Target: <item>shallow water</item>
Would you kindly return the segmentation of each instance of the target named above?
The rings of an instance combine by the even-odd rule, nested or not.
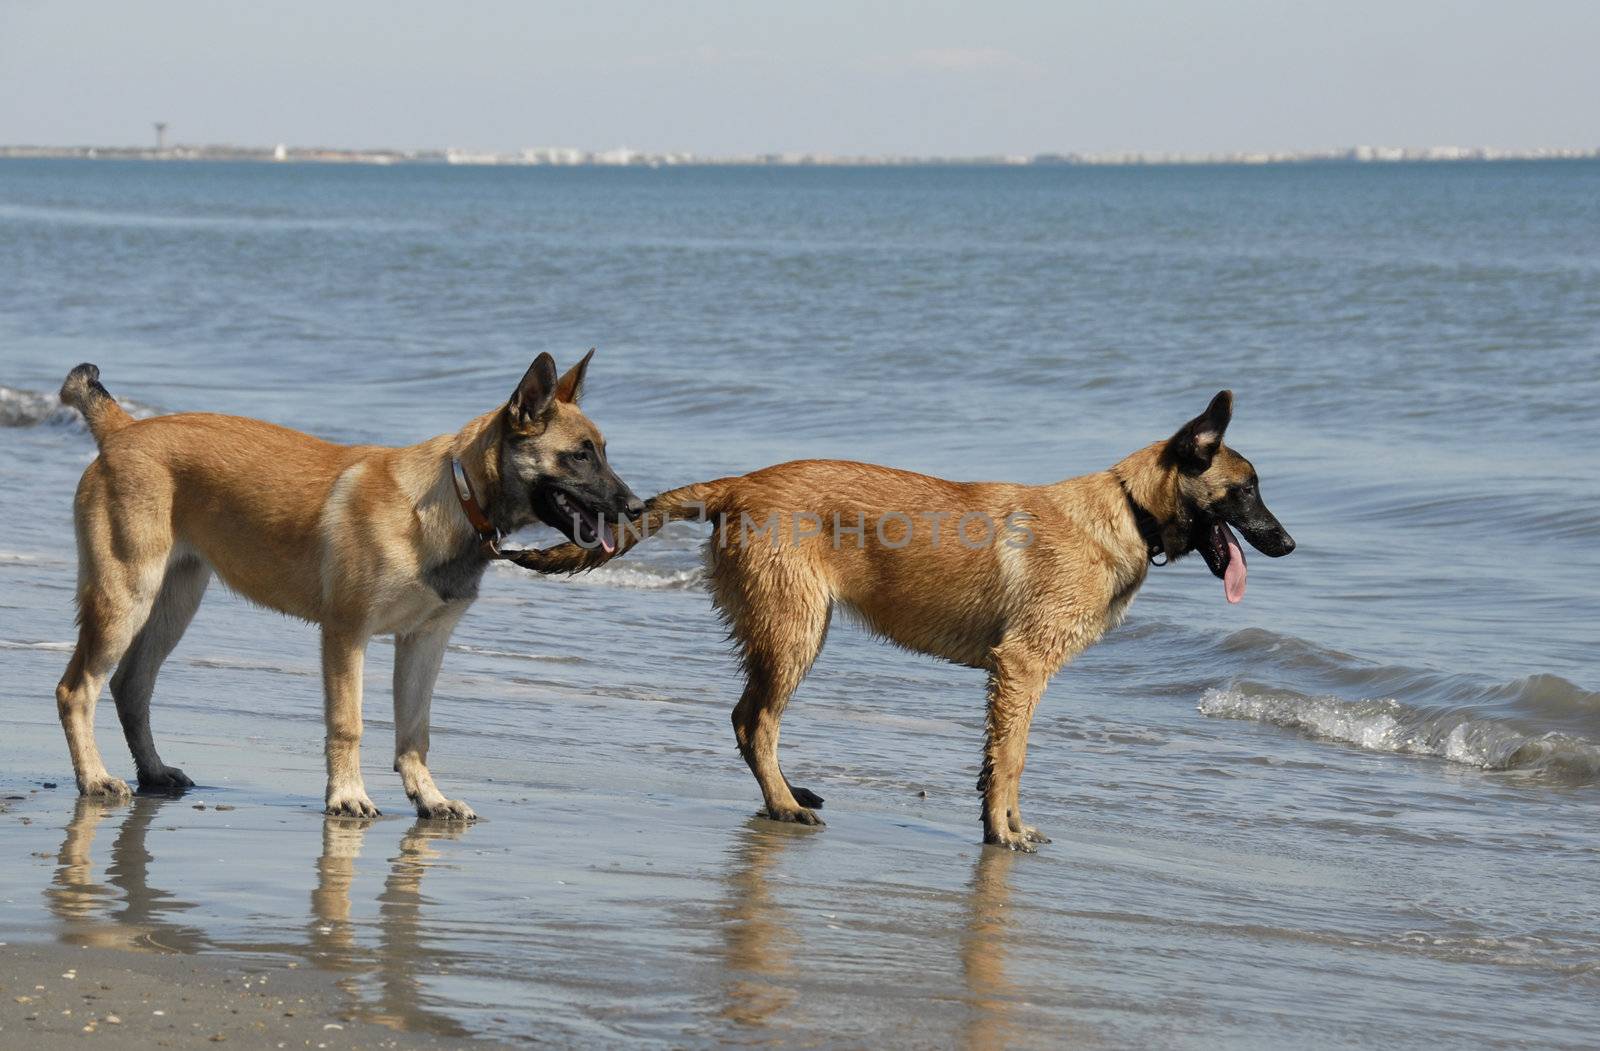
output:
[[[155,951],[258,953],[328,970],[363,1016],[433,1032],[581,1042],[1277,1046],[1283,1042],[1583,1046],[1600,1020],[1600,703],[1593,408],[1600,379],[1600,164],[1080,171],[550,171],[3,162],[0,180],[0,704],[8,731],[0,920],[8,936],[119,944]],[[182,799],[77,806],[50,695],[72,641],[70,493],[93,443],[49,393],[83,359],[141,413],[204,409],[255,415],[342,440],[403,442],[451,429],[504,396],[539,349],[566,360],[598,344],[587,403],[622,474],[642,493],[798,456],[849,456],[957,477],[1046,481],[1098,468],[1172,430],[1226,385],[1239,399],[1229,441],[1257,463],[1267,501],[1300,543],[1290,559],[1254,558],[1246,601],[1233,608],[1198,559],[1153,572],[1124,625],[1057,679],[1036,717],[1023,795],[1053,844],[1020,859],[976,846],[981,676],[886,648],[841,624],[784,722],[786,769],[827,798],[825,832],[768,826],[726,724],[738,680],[697,578],[698,532],[686,526],[587,578],[556,582],[496,568],[457,635],[437,693],[433,771],[486,819],[461,833],[394,815],[370,825],[321,820],[320,710],[314,633],[215,590],[157,687],[155,721],[164,754],[203,785]],[[385,756],[389,646],[375,643],[368,673],[367,785],[390,816],[405,809]],[[115,773],[129,770],[107,699],[100,740]]]

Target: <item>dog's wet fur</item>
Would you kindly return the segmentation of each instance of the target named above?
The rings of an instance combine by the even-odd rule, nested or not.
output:
[[[592,352],[561,377],[550,354],[539,354],[507,401],[453,433],[407,447],[342,446],[254,419],[208,414],[177,414],[136,421],[107,392],[94,365],[80,365],[65,378],[60,399],[83,414],[101,451],[82,476],[74,505],[78,558],[79,641],[55,694],[79,789],[85,796],[126,796],[130,787],[106,769],[92,733],[95,702],[108,679],[142,789],[180,789],[193,784],[187,774],[161,761],[150,733],[150,701],[158,670],[188,626],[213,575],[257,604],[321,626],[328,778],[324,802],[328,814],[375,816],[360,770],[362,672],[367,641],[376,634],[395,636],[395,768],[420,816],[472,820],[471,807],[441,794],[426,766],[432,693],[447,639],[475,596],[489,557],[458,500],[451,465],[458,459],[495,526],[506,533],[540,520],[575,540],[590,539],[601,516],[637,515],[644,507],[606,462],[604,438],[577,405]]]
[[[718,523],[707,549],[711,595],[740,653],[747,684],[732,716],[737,745],[760,786],[768,818],[819,826],[820,796],[790,784],[777,763],[779,724],[785,705],[817,657],[836,607],[859,618],[874,633],[905,647],[989,673],[986,736],[979,781],[985,842],[1026,852],[1048,839],[1024,822],[1017,799],[1031,717],[1048,682],[1058,670],[1119,622],[1157,556],[1170,562],[1198,549],[1215,575],[1226,580],[1232,554],[1225,523],[1238,529],[1255,549],[1275,558],[1294,550],[1294,541],[1265,506],[1254,466],[1222,441],[1232,414],[1232,393],[1225,390],[1170,438],[1150,444],[1103,471],[1044,486],[955,482],[883,467],[846,461],[799,461],[667,492],[650,500],[640,529],[618,530],[615,552],[574,544],[519,556],[520,564],[545,572],[574,572],[598,566],[672,519],[707,519]],[[937,543],[927,512],[949,512],[949,524],[974,511],[996,522],[1025,513],[1034,539],[1024,547],[998,542],[975,548],[949,541]],[[860,543],[800,529],[798,515],[855,524],[861,514],[866,526]],[[875,526],[888,515],[911,516],[909,542],[888,547]],[[763,523],[777,514],[779,535],[752,533],[743,522]]]

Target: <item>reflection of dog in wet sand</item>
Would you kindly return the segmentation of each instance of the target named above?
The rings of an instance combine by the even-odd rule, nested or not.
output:
[[[705,518],[718,523],[708,550],[711,594],[740,650],[747,683],[732,716],[737,743],[761,788],[769,818],[818,825],[819,796],[788,783],[777,762],[779,721],[786,704],[820,650],[835,605],[857,615],[872,631],[902,646],[989,672],[987,736],[979,782],[985,841],[1028,852],[1046,837],[1023,823],[1017,800],[1028,731],[1036,704],[1053,674],[1119,622],[1152,565],[1199,550],[1233,602],[1245,589],[1245,558],[1230,525],[1269,557],[1288,554],[1295,543],[1262,502],[1251,462],[1222,444],[1233,406],[1226,390],[1169,439],[1151,444],[1103,471],[1044,486],[956,482],[856,462],[800,461],[659,494],[638,528],[619,529],[616,545],[579,543],[521,555],[518,563],[546,572],[575,572],[601,564],[668,520]],[[974,523],[989,540],[973,544],[968,525]]]
[[[589,357],[558,378],[551,355],[540,354],[507,401],[459,430],[409,447],[340,446],[261,421],[210,414],[180,414],[135,421],[109,396],[92,364],[74,368],[61,389],[62,402],[83,412],[101,452],[82,477],[75,499],[80,639],[55,695],[81,794],[126,796],[129,786],[107,772],[92,734],[95,704],[107,676],[142,788],[182,788],[193,782],[158,756],[150,731],[149,704],[158,670],[189,624],[213,573],[254,603],[321,625],[328,779],[325,800],[329,814],[377,815],[362,781],[359,760],[364,653],[372,635],[395,636],[395,768],[420,816],[473,819],[470,807],[439,792],[426,766],[432,693],[448,637],[472,601],[501,534],[541,520],[580,542],[599,538],[602,515],[638,513],[643,506],[606,463],[604,439],[577,406]]]

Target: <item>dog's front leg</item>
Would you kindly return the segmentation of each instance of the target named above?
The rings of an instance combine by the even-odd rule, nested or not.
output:
[[[984,759],[978,785],[983,798],[984,842],[1031,854],[1036,848],[1034,844],[1050,841],[1040,833],[1022,823],[1018,801],[1019,783],[1025,760],[1026,746],[1032,716],[1050,676],[1039,663],[1000,652],[990,682]]]
[[[326,814],[374,818],[380,813],[365,792],[360,766],[359,749],[362,727],[362,677],[367,638],[365,634],[346,634],[324,629],[322,649],[325,703],[327,781],[325,810]]]
[[[397,637],[394,671],[395,725],[396,740],[395,769],[401,776],[406,794],[413,801],[420,817],[471,821],[477,819],[475,813],[464,801],[447,799],[437,787],[426,765],[429,742],[431,699],[447,641],[460,615],[458,611],[416,633]]]

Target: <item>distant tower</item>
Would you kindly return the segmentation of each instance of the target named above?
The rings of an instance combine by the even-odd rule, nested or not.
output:
[[[163,121],[161,122],[154,122],[153,126],[156,133],[156,149],[163,152],[166,148],[166,134],[168,123]]]

